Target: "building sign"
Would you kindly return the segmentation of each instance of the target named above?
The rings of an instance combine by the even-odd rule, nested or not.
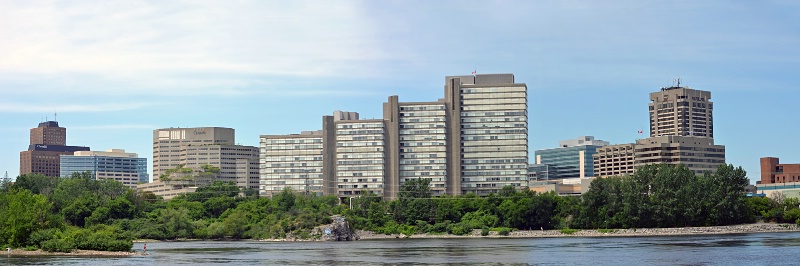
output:
[[[193,134],[196,135],[205,135],[206,133],[206,129],[194,129]]]

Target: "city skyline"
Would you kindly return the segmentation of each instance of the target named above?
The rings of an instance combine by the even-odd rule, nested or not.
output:
[[[340,110],[359,112],[364,119],[380,118],[385,97],[398,94],[403,101],[427,101],[441,97],[441,76],[477,73],[514,73],[518,81],[528,84],[529,122],[529,159],[535,150],[553,148],[558,141],[588,134],[615,144],[629,143],[648,136],[648,94],[681,78],[683,86],[712,92],[715,105],[715,142],[727,146],[726,163],[745,167],[752,184],[759,178],[759,157],[779,157],[783,163],[800,163],[799,144],[791,140],[800,127],[793,122],[792,100],[798,96],[800,53],[795,48],[800,42],[792,17],[800,8],[795,2],[741,3],[716,2],[648,3],[617,1],[609,3],[448,2],[342,3],[293,2],[288,4],[195,2],[191,3],[110,3],[103,5],[85,2],[56,3],[0,2],[0,50],[6,51],[0,59],[0,113],[3,123],[0,129],[0,170],[16,178],[19,170],[19,152],[27,148],[30,128],[57,112],[60,125],[68,129],[67,143],[99,150],[120,149],[137,153],[152,165],[151,132],[157,128],[218,126],[236,129],[240,145],[258,146],[259,135],[278,135],[318,129],[319,117]]]

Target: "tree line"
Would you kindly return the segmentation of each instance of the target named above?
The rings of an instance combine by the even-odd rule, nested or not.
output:
[[[131,250],[133,239],[254,239],[287,238],[311,239],[321,237],[313,228],[331,222],[331,215],[345,215],[353,228],[388,234],[407,234],[423,233],[464,235],[479,229],[483,236],[494,230],[502,235],[514,230],[567,229],[603,229],[726,225],[756,222],[757,218],[767,221],[800,223],[800,201],[792,199],[747,198],[742,190],[748,182],[744,170],[729,165],[721,166],[715,174],[696,175],[684,166],[666,165],[651,165],[639,168],[635,174],[627,177],[598,178],[593,181],[588,192],[580,196],[559,196],[552,192],[539,193],[507,187],[486,197],[469,194],[461,196],[435,196],[431,194],[429,179],[411,179],[403,184],[397,200],[387,201],[377,195],[365,193],[352,199],[352,210],[348,201],[341,205],[336,195],[325,196],[305,195],[286,189],[270,198],[259,197],[250,191],[241,191],[234,183],[217,181],[167,201],[150,193],[132,190],[113,180],[95,180],[87,173],[77,173],[67,178],[49,177],[37,174],[20,175],[14,183],[0,182],[0,246],[59,251],[78,249],[121,251]]]

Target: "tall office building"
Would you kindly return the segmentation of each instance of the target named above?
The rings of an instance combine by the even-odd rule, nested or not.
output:
[[[594,167],[593,154],[596,154],[598,148],[609,145],[607,141],[597,140],[592,136],[582,136],[577,139],[559,141],[559,148],[545,149],[535,151],[536,165],[545,165],[547,170],[547,179],[584,178],[589,178],[594,176]]]
[[[649,112],[650,118],[650,137],[638,140],[634,143],[608,146],[598,149],[598,154],[593,155],[595,164],[595,176],[612,176],[633,174],[636,168],[650,164],[683,164],[698,175],[707,172],[715,173],[719,165],[725,164],[725,146],[714,144],[713,135],[713,105],[710,101],[711,93],[707,91],[696,90],[685,87],[676,86],[663,88],[659,91],[650,94]]]
[[[665,136],[692,136],[713,138],[713,105],[710,100],[712,94],[708,91],[695,90],[685,87],[665,87],[658,91],[650,94],[649,114],[650,114],[650,137]]]
[[[259,190],[259,147],[235,145],[235,129],[216,127],[199,127],[197,128],[174,128],[156,129],[153,133],[153,183],[139,185],[139,189],[153,192],[166,198],[182,193],[191,192],[184,189],[186,187],[194,187],[208,184],[215,180],[227,182],[232,181],[240,188]],[[192,169],[196,172],[202,171],[202,165],[209,165],[220,168],[220,172],[210,176],[197,176],[191,183],[178,186],[160,181],[160,175],[165,174],[167,170],[175,168],[180,165]],[[173,191],[181,189],[179,193]]]
[[[371,119],[369,120],[343,120],[335,121],[335,152],[334,167],[336,188],[338,196],[342,198],[359,195],[363,192],[370,192],[380,196],[389,197],[385,192],[386,178],[386,127],[383,119]]]
[[[88,172],[97,180],[106,179],[119,181],[124,185],[135,189],[137,184],[149,182],[149,176],[147,170],[147,159],[138,157],[137,153],[127,153],[123,150],[119,149],[111,149],[106,151],[78,151],[71,155],[61,155],[60,160],[60,174],[65,177],[71,176],[74,173]]]
[[[58,122],[54,121],[40,122],[38,127],[30,129],[30,143],[27,151],[20,152],[20,175],[31,173],[37,173],[49,176],[61,176],[60,171],[60,155],[71,155],[77,151],[88,151],[90,147],[74,146],[66,146],[66,128],[59,126]]]
[[[503,186],[527,187],[528,147],[527,96],[527,86],[522,83],[515,83],[513,74],[489,74],[485,75],[446,77],[445,94],[444,100],[447,104],[448,136],[448,194],[455,195],[470,193],[484,195],[499,191]]]
[[[324,150],[323,143],[324,135],[322,130],[308,131],[298,134],[282,135],[261,135],[260,140],[260,186],[260,195],[271,196],[281,192],[284,188],[288,187],[297,192],[304,192],[322,195],[324,191],[323,168],[323,154]]]
[[[261,135],[262,151],[261,194],[268,195],[284,187],[305,188],[308,181],[315,187],[321,179],[323,195],[337,195],[342,201],[368,191],[389,199],[397,198],[402,184],[414,179],[429,179],[433,195],[459,195],[469,193],[484,195],[495,192],[508,185],[521,188],[528,185],[527,169],[527,88],[525,84],[514,83],[513,74],[481,75],[446,77],[445,99],[427,102],[400,102],[397,96],[391,96],[383,105],[383,119],[358,120],[358,113],[336,111],[333,116],[324,116],[322,131],[307,135]],[[313,165],[300,163],[302,156],[284,156],[284,154],[307,154],[313,158]],[[300,145],[313,141],[322,145]]]
[[[408,180],[421,178],[430,179],[431,190],[433,195],[442,195],[446,193],[447,179],[447,156],[446,105],[443,101],[429,102],[398,102],[398,96],[390,96],[388,100],[384,105],[384,117],[387,127],[389,157],[387,179],[398,185],[391,188],[399,188]],[[390,191],[391,196],[395,197],[398,191]]]

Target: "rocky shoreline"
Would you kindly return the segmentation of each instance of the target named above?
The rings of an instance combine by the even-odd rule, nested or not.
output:
[[[360,230],[357,233],[361,240],[402,238],[417,238],[421,239],[432,238],[541,238],[564,237],[625,237],[648,236],[704,235],[727,234],[767,233],[780,232],[800,232],[800,226],[792,224],[757,223],[755,224],[750,224],[723,226],[697,227],[665,228],[618,229],[584,230],[576,230],[571,233],[562,233],[561,230],[518,230],[510,232],[508,236],[502,236],[493,231],[487,236],[480,236],[480,230],[475,230],[469,235],[434,234],[394,235],[376,234],[372,232]]]
[[[65,256],[88,257],[123,257],[140,256],[144,256],[145,254],[141,252],[108,251],[84,250],[74,250],[70,253],[60,252],[49,252],[41,250],[35,250],[31,251],[23,249],[11,249],[10,253],[6,250],[1,251],[7,256],[35,257],[36,256]]]

